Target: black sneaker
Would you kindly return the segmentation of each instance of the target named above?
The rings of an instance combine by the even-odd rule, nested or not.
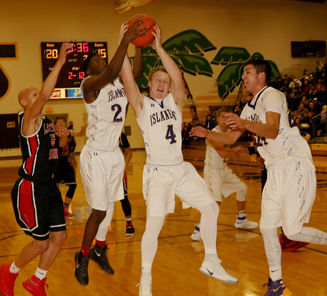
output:
[[[79,252],[75,254],[75,276],[78,281],[81,285],[87,285],[89,281],[88,274],[88,270],[89,258],[84,256],[83,257],[81,252]]]
[[[106,254],[107,246],[103,249],[99,246],[97,244],[91,249],[90,254],[90,259],[94,260],[101,268],[101,269],[110,274],[114,274],[114,271],[110,265]]]
[[[134,227],[133,226],[132,221],[126,221],[126,231],[125,235],[127,236],[131,236],[134,235],[135,231]]]

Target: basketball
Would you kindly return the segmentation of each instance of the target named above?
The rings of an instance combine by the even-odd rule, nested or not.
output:
[[[144,22],[140,25],[139,29],[147,28],[142,34],[143,36],[138,37],[132,41],[132,45],[133,44],[137,47],[143,47],[148,45],[152,43],[155,37],[153,36],[152,32],[154,32],[155,20],[154,22],[153,18],[147,15],[143,14],[137,14],[133,16],[128,20],[129,27],[138,19],[143,21]]]

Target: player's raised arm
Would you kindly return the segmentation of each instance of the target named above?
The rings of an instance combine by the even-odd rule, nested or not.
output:
[[[121,70],[121,77],[123,81],[126,94],[128,101],[132,108],[134,112],[136,117],[138,117],[143,108],[143,101],[144,97],[143,96],[140,92],[135,80],[131,65],[129,59],[127,55],[125,55],[124,61]],[[123,23],[121,27],[120,34],[120,35],[124,34],[124,31],[127,30],[127,23]]]
[[[43,84],[40,92],[36,89],[25,89],[19,93],[19,103],[23,106],[25,110],[24,115],[24,120],[22,128],[25,135],[29,135],[35,131],[34,126],[37,125],[37,121],[39,121],[39,117],[42,112],[44,106],[48,100],[52,93],[57,81],[61,68],[65,64],[66,60],[66,56],[70,53],[70,49],[73,47],[73,43],[63,43],[60,50],[58,59],[52,70],[48,76],[45,80]]]
[[[103,63],[103,67],[106,67],[106,70],[91,76],[83,82],[83,90],[84,100],[88,103],[93,102],[97,97],[97,92],[104,87],[109,83],[114,81],[118,76],[121,70],[125,55],[126,55],[129,43],[141,34],[145,29],[139,29],[140,24],[141,26],[142,21],[136,22],[125,31],[121,39],[118,47],[115,54],[107,67],[106,63],[99,57],[98,61],[95,56],[95,63],[99,64]]]
[[[133,64],[133,75],[136,82],[142,75],[143,73],[143,52],[141,47],[135,47],[135,56]]]
[[[184,104],[185,94],[185,84],[181,73],[179,68],[163,48],[160,41],[161,37],[160,30],[156,24],[155,28],[155,32],[153,34],[155,37],[154,43],[153,41],[152,46],[155,49],[161,60],[171,79],[171,92],[176,103],[181,111]]]
[[[121,76],[123,81],[126,94],[128,101],[132,108],[134,112],[136,117],[138,117],[143,108],[143,104],[144,96],[141,94],[134,78],[130,62],[127,56],[126,56],[124,60],[123,66],[121,72]]]

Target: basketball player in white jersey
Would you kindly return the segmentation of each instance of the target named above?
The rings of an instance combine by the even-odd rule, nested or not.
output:
[[[149,78],[150,97],[141,94],[133,77],[131,67],[126,56],[121,73],[124,83],[126,94],[130,104],[133,109],[144,139],[147,157],[143,173],[143,192],[147,208],[147,214],[146,229],[143,236],[141,245],[142,257],[142,275],[139,290],[139,296],[152,296],[152,282],[151,271],[158,244],[158,237],[164,223],[166,214],[174,212],[174,195],[178,195],[183,201],[201,212],[201,235],[205,248],[205,259],[201,266],[200,271],[206,274],[229,283],[236,283],[237,279],[229,275],[220,264],[216,249],[218,207],[211,196],[210,192],[204,181],[197,173],[195,169],[191,164],[184,162],[181,147],[182,108],[184,103],[185,87],[181,73],[176,65],[162,47],[160,43],[160,28],[156,26],[154,35],[155,39],[152,45],[161,59],[163,66],[154,68]]]
[[[88,114],[87,141],[80,155],[80,169],[87,200],[92,210],[86,224],[80,253],[75,253],[75,276],[81,285],[87,285],[89,280],[88,275],[88,268],[89,258],[93,259],[106,273],[114,274],[113,270],[109,264],[106,254],[106,239],[108,228],[111,222],[114,209],[114,202],[124,198],[123,188],[124,158],[119,147],[119,139],[126,115],[128,104],[123,86],[119,81],[118,77],[129,43],[141,34],[143,30],[137,29],[142,22],[136,22],[133,26],[121,33],[119,46],[109,65],[98,55],[91,56],[84,61],[85,70],[88,76],[81,84],[81,89]],[[136,48],[136,64],[139,69],[142,65],[142,48]],[[94,248],[90,249],[94,237],[96,242]]]
[[[236,228],[253,229],[257,227],[258,223],[247,220],[245,212],[247,187],[231,170],[226,164],[229,156],[233,156],[237,157],[238,149],[233,149],[229,147],[224,147],[227,145],[218,145],[206,140],[206,152],[204,164],[204,178],[211,192],[213,197],[217,202],[220,207],[222,200],[222,196],[227,197],[236,192],[236,200],[238,212],[237,213],[237,218],[234,225]],[[225,122],[224,115],[231,110],[226,107],[221,107],[217,113],[217,117],[218,125],[213,128],[212,131],[219,133],[228,131],[228,127]],[[192,240],[199,241],[201,240],[200,231],[200,226],[196,224],[194,231],[191,236]]]
[[[271,74],[271,70],[268,62],[264,60],[250,60],[245,65],[242,77],[246,90],[254,96],[243,109],[240,117],[232,113],[226,115],[226,123],[233,131],[220,134],[197,127],[190,132],[194,136],[205,137],[214,143],[233,144],[246,129],[257,135],[258,151],[265,161],[268,173],[268,177],[262,195],[262,203],[260,227],[264,242],[266,255],[269,267],[270,276],[268,282],[268,290],[266,296],[292,295],[283,283],[281,268],[281,248],[278,237],[277,228],[282,225],[285,234],[289,239],[299,241],[321,244],[327,244],[327,233],[310,227],[304,227],[303,224],[309,222],[311,212],[316,192],[316,177],[310,149],[307,143],[301,136],[297,128],[290,119],[286,99],[283,93],[267,85]]]

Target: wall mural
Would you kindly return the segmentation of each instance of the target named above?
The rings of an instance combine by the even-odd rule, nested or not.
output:
[[[223,100],[238,86],[240,85],[243,65],[250,59],[260,59],[264,58],[261,53],[256,52],[251,55],[245,48],[237,47],[222,47],[211,62],[206,59],[203,53],[216,50],[216,48],[203,34],[195,30],[185,30],[171,37],[163,43],[163,47],[183,72],[193,75],[205,75],[211,77],[213,76],[213,71],[210,64],[225,66],[216,78],[217,84],[217,90],[219,97]],[[143,47],[143,52],[144,74],[138,81],[138,85],[143,90],[147,88],[148,78],[150,72],[153,67],[161,64],[160,60],[158,56],[151,46]],[[272,61],[268,61],[272,69],[272,78],[275,79],[281,75],[276,64]]]
[[[223,100],[234,90],[236,86],[240,85],[241,81],[242,72],[244,64],[250,59],[264,59],[264,57],[261,53],[257,52],[251,55],[249,53],[245,48],[235,47],[222,47],[214,58],[211,63],[217,65],[221,65],[225,66],[219,74],[217,78],[218,94]],[[273,61],[268,60],[271,67],[272,73],[272,78],[275,79],[281,76],[277,66]]]

